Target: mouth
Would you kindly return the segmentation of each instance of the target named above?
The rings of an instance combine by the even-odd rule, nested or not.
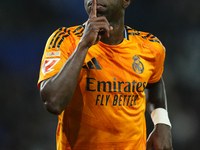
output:
[[[104,7],[106,6],[100,3],[97,3],[97,9],[102,8],[100,7]],[[93,2],[91,0],[88,4],[88,7],[91,8],[93,4]]]

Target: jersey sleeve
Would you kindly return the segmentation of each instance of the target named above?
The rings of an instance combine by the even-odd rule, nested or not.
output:
[[[164,64],[166,52],[166,49],[165,48],[159,40],[160,39],[154,38],[156,39],[152,39],[152,41],[149,41],[153,43],[154,50],[152,52],[154,56],[154,68],[153,73],[150,78],[149,81],[149,83],[154,83],[159,81],[162,76],[164,68]]]
[[[47,41],[43,55],[40,68],[38,84],[38,88],[40,88],[40,82],[51,77],[58,73],[71,54],[74,49],[73,43],[74,39],[70,37],[70,30],[66,29],[68,28],[62,27],[64,28],[60,28],[57,30],[51,35]]]

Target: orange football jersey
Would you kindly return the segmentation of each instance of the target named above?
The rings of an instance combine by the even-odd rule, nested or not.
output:
[[[141,150],[146,150],[146,128],[145,115],[146,103],[144,90],[148,83],[153,83],[158,82],[162,75],[165,56],[165,48],[157,38],[150,33],[140,32],[125,26],[124,29],[124,41],[118,45],[109,45],[99,42],[88,50],[79,78],[76,90],[70,103],[64,111],[58,116],[57,139],[57,149],[60,150]],[[75,26],[76,27],[67,28],[63,27],[54,32],[50,37],[47,42],[42,60],[39,80],[37,85],[39,86],[40,82],[58,73],[64,64],[72,54],[80,40],[83,33],[85,25]]]

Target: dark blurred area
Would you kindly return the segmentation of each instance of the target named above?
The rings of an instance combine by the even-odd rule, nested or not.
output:
[[[68,27],[84,23],[88,18],[84,8],[84,0],[36,0],[32,1],[22,0],[0,0],[0,81],[1,85],[0,90],[0,111],[0,150],[54,150],[56,146],[56,134],[57,116],[49,114],[45,109],[40,98],[37,83],[41,60],[45,45],[48,38],[56,29],[63,26]],[[200,148],[199,135],[200,117],[199,113],[200,95],[200,78],[198,74],[200,74],[200,1],[196,0],[133,0],[131,5],[126,12],[126,25],[138,30],[152,33],[160,39],[167,50],[165,65],[164,77],[168,100],[168,105],[169,115],[172,123],[173,145],[175,150],[196,150]],[[148,134],[154,128],[150,118],[147,114],[147,118]]]

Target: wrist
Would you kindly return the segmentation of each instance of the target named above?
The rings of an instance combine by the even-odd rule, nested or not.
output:
[[[166,110],[163,108],[157,108],[153,110],[151,114],[152,122],[153,120],[154,125],[160,124],[164,124],[170,126],[171,129],[172,127],[169,119],[167,110]]]
[[[85,41],[81,39],[79,42],[78,46],[82,47],[80,48],[83,49],[87,50],[93,45],[90,45]]]

